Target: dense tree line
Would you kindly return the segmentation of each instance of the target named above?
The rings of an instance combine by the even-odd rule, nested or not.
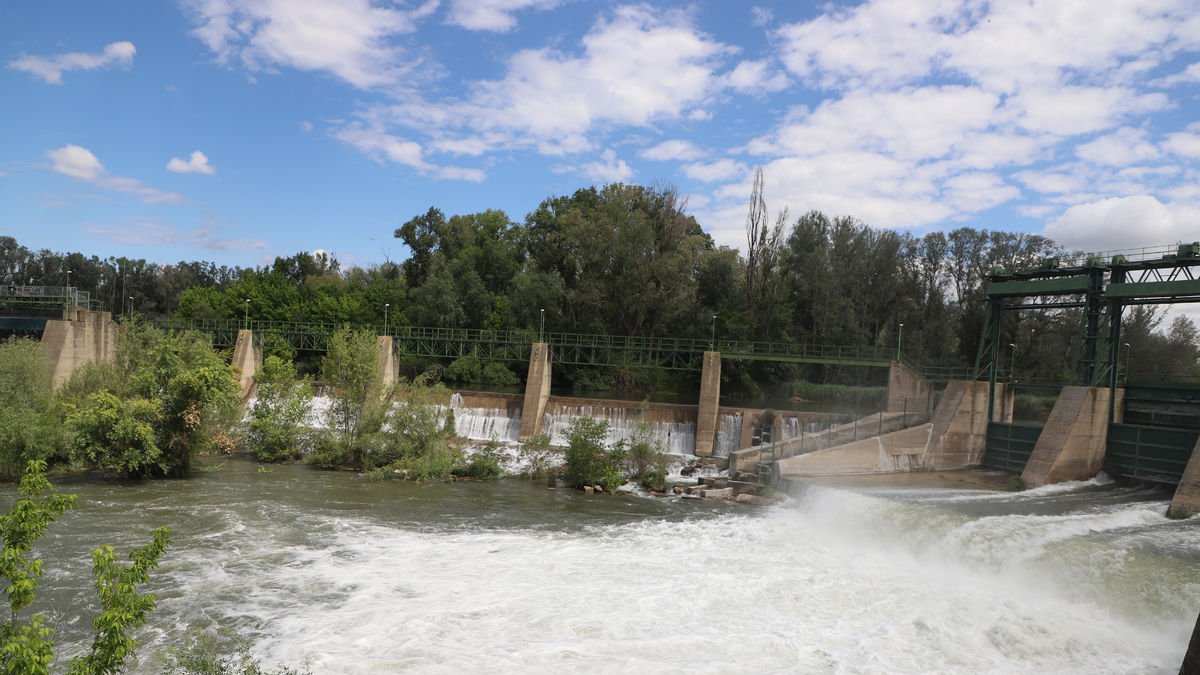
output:
[[[713,243],[672,188],[614,184],[546,199],[519,223],[497,210],[448,217],[436,207],[403,222],[393,234],[411,250],[407,260],[345,269],[328,256],[301,252],[258,268],[230,268],[197,261],[164,266],[137,260],[27,250],[8,237],[0,238],[0,282],[60,284],[70,282],[119,309],[159,316],[304,321],[382,325],[386,311],[391,325],[537,330],[542,318],[548,331],[644,336],[762,340],[891,347],[903,336],[904,354],[919,362],[967,366],[974,362],[986,314],[985,281],[991,268],[1020,269],[1066,252],[1044,236],[963,227],[920,235],[871,227],[852,217],[809,212],[793,219],[785,212],[769,223],[761,179],[756,181],[747,218],[747,253]],[[1030,376],[1057,377],[1078,336],[1079,314],[1071,311],[1006,314],[1003,340],[1017,345]],[[1127,322],[1127,337],[1137,355],[1134,372],[1166,368],[1164,358],[1195,371],[1195,359],[1170,357],[1170,348],[1196,346],[1194,325],[1184,320],[1159,333],[1153,315],[1138,309]],[[727,376],[735,385],[796,377],[793,367],[730,364]],[[555,373],[579,385],[610,387],[650,374],[597,373],[565,368]],[[832,383],[858,377],[857,373],[813,368],[805,376]],[[482,373],[486,364],[461,364],[454,373]],[[490,369],[495,382],[512,381],[499,368]]]

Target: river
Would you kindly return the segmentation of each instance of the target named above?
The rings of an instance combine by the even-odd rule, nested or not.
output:
[[[68,651],[82,648],[93,606],[89,551],[106,542],[124,551],[146,542],[153,526],[170,526],[174,540],[149,586],[158,596],[158,608],[141,634],[141,660],[130,672],[159,673],[159,654],[195,630],[225,627],[250,638],[263,665],[308,663],[314,673],[555,673],[573,670],[620,673],[1175,673],[1200,607],[1200,520],[1170,521],[1162,517],[1169,495],[1161,490],[1094,481],[1012,494],[912,487],[870,488],[803,487],[787,504],[767,511],[703,501],[590,496],[522,481],[415,485],[285,465],[261,474],[253,463],[235,459],[190,480],[113,483],[82,477],[57,477],[56,489],[79,494],[80,506],[53,526],[38,551],[47,559],[38,608],[49,613]],[[16,489],[2,486],[0,506],[11,505]]]

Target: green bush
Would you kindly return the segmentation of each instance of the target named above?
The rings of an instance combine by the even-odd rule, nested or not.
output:
[[[34,459],[49,460],[65,456],[68,442],[63,423],[64,410],[52,390],[49,365],[42,353],[39,342],[27,339],[11,339],[0,343],[0,477],[13,478],[18,477],[29,461]]]
[[[605,470],[607,463],[607,453],[603,442],[608,430],[608,422],[582,417],[576,419],[571,423],[568,433],[568,445],[565,452],[565,479],[570,486],[578,488],[602,483],[605,477]]]
[[[235,657],[221,657],[221,649],[215,637],[208,633],[201,632],[192,635],[182,647],[170,651],[163,671],[163,675],[305,675],[311,672],[307,667],[297,668],[281,665],[269,670],[264,670],[258,660],[254,659],[250,653],[250,643],[245,640],[237,640]]]
[[[146,477],[166,469],[165,459],[156,439],[156,425],[160,424],[161,410],[157,402],[140,398],[121,399],[110,393],[103,391],[90,395],[87,403],[73,412],[67,422],[73,434],[73,458],[81,464],[106,473],[137,478]]]
[[[291,362],[273,355],[267,357],[262,368],[256,375],[258,386],[257,399],[250,415],[248,445],[258,461],[271,462],[292,458],[300,454],[301,447],[307,433],[304,423],[311,410],[312,396],[311,388],[306,381],[297,381],[295,368]]]
[[[487,452],[478,452],[472,456],[466,465],[454,469],[452,473],[457,476],[482,480],[491,480],[498,479],[503,473],[499,462],[495,455]]]

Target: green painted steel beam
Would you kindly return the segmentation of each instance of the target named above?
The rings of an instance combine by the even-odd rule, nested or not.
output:
[[[1092,287],[1088,275],[1080,275],[1047,279],[995,281],[989,283],[987,289],[989,297],[997,298],[1079,294],[1085,293]]]
[[[1111,283],[1105,289],[1105,297],[1113,299],[1160,298],[1189,297],[1200,297],[1200,279],[1192,280]]]

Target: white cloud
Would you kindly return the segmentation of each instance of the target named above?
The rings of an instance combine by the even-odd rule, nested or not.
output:
[[[757,27],[762,27],[770,24],[774,20],[774,15],[771,9],[758,6],[751,6],[751,24]]]
[[[598,160],[580,165],[577,171],[582,175],[598,183],[626,182],[633,177],[634,171],[625,161],[617,157],[616,153],[610,149],[605,149]]]
[[[41,79],[48,84],[62,84],[62,73],[71,70],[89,70],[116,65],[127,68],[131,66],[136,50],[133,42],[121,41],[107,44],[101,52],[95,53],[72,52],[48,57],[23,55],[7,64],[9,68],[25,72]]]
[[[420,143],[392,135],[380,129],[357,123],[333,132],[333,136],[366,154],[379,163],[388,162],[415,169],[426,175],[442,179],[480,182],[486,178],[486,174],[478,169],[450,166],[439,166],[424,159],[424,151]]]
[[[655,161],[686,160],[694,160],[703,157],[705,153],[691,141],[676,139],[672,139],[660,143],[652,147],[642,150],[637,154],[644,159]]]
[[[301,130],[306,133],[310,133],[314,130],[314,126],[312,122],[308,121],[301,121],[299,124]]]
[[[1072,206],[1045,228],[1046,235],[1067,248],[1091,251],[1116,250],[1183,241],[1193,241],[1200,230],[1200,208],[1183,204],[1164,204],[1151,195],[1137,195],[1128,197],[1108,198]]]
[[[1163,147],[1174,154],[1183,157],[1193,159],[1200,159],[1200,133],[1179,132],[1168,134],[1164,143]]]
[[[1126,127],[1076,147],[1076,154],[1082,159],[1098,164],[1116,166],[1125,166],[1152,159],[1158,156],[1159,152],[1156,146],[1147,140],[1147,133],[1141,129]]]
[[[1066,136],[1091,133],[1110,128],[1129,115],[1159,111],[1169,106],[1169,99],[1161,93],[1139,94],[1136,90],[1120,87],[1063,86],[1051,89],[1038,89],[1023,91],[1007,99],[1004,107],[1006,112],[1011,113],[1017,125],[1029,132]]]
[[[47,156],[53,161],[53,170],[62,174],[85,181],[93,181],[104,172],[103,166],[97,157],[89,150],[80,146],[71,144],[54,150],[48,151]]]
[[[302,2],[294,0],[184,0],[197,27],[191,32],[204,43],[223,65],[237,61],[251,71],[269,71],[278,65],[307,71],[327,72],[360,89],[398,84],[404,77],[413,75],[421,61],[391,41],[394,37],[415,31],[417,22],[431,14],[437,5],[436,0],[430,0],[408,12],[374,0],[324,0],[320,2]]]
[[[1200,82],[1200,61],[1189,65],[1184,70],[1153,81],[1149,84],[1153,86],[1168,88],[1180,84],[1188,84],[1196,82]]]
[[[166,170],[177,173],[197,173],[207,175],[211,175],[215,174],[215,167],[209,164],[207,156],[203,152],[196,150],[191,153],[188,160],[184,160],[180,158],[176,157],[171,158],[166,166]]]
[[[731,159],[725,158],[709,163],[695,163],[683,165],[683,172],[688,178],[703,182],[714,182],[727,181],[745,175],[747,171],[746,165]]]
[[[961,213],[972,213],[985,210],[1017,198],[1022,194],[1019,189],[1006,183],[1001,177],[993,173],[975,172],[958,174],[942,181],[943,200]]]
[[[135,179],[108,173],[96,155],[86,148],[72,144],[48,151],[45,155],[51,160],[53,171],[110,190],[138,196],[146,203],[150,204],[183,202],[182,194],[160,190],[148,186]]]
[[[560,4],[560,0],[451,0],[447,22],[471,30],[506,32],[517,27],[516,13],[523,10],[549,10]]]
[[[746,93],[768,93],[781,91],[787,88],[790,84],[786,74],[774,70],[769,62],[764,60],[746,60],[740,62],[724,79],[726,85],[736,91]]]

